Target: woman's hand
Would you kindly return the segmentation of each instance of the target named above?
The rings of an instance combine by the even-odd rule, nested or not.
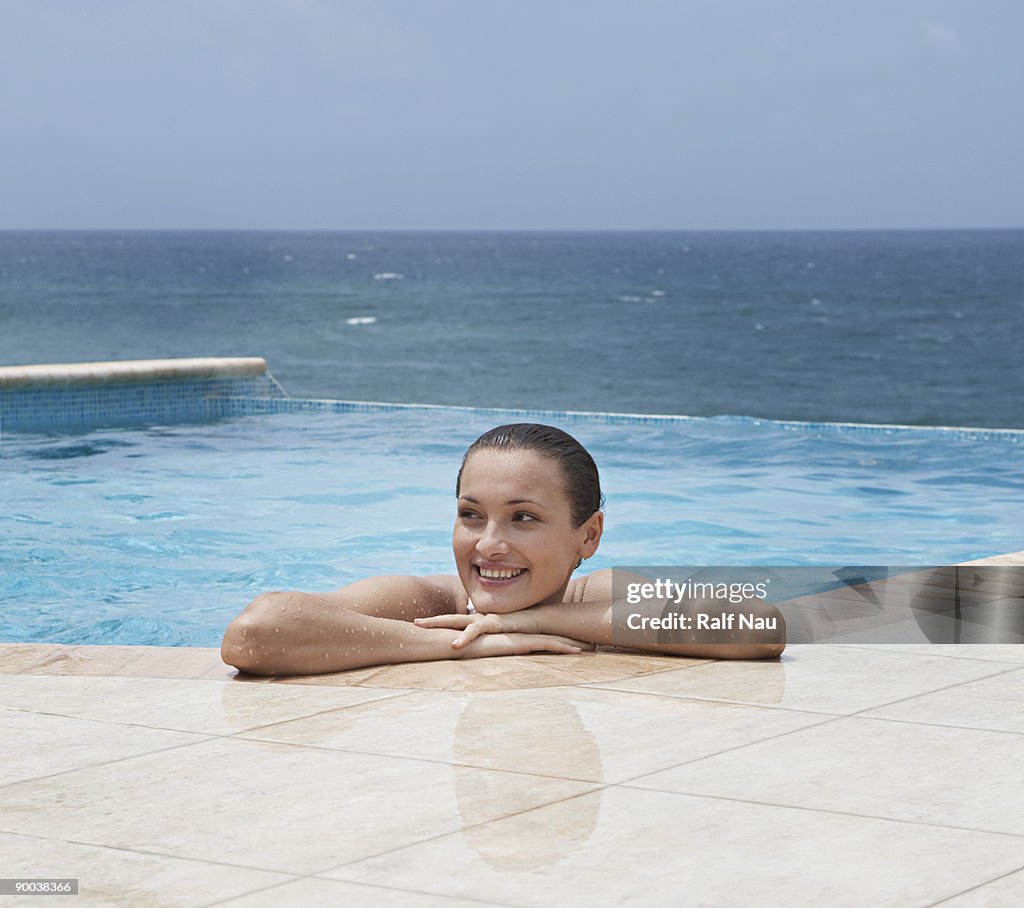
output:
[[[504,633],[482,633],[481,635],[453,650],[453,657],[461,659],[515,655],[524,655],[534,653],[577,654],[585,650],[589,651],[595,649],[592,644],[561,636],[542,634]]]
[[[461,649],[482,635],[521,633],[526,634],[536,633],[536,628],[530,621],[517,620],[516,613],[506,615],[496,614],[478,614],[448,614],[416,619],[414,623],[419,627],[452,629],[464,632],[452,642],[452,648]]]
[[[442,628],[464,632],[452,641],[452,649],[464,650],[475,640],[482,638],[492,638],[498,635],[516,639],[502,642],[502,654],[519,654],[531,652],[578,652],[595,648],[591,644],[555,635],[538,633],[537,621],[524,610],[505,614],[437,615],[427,618],[415,618],[418,628]],[[487,652],[486,655],[500,655],[495,652]],[[493,650],[494,646],[482,648]],[[471,655],[485,655],[475,652]],[[514,647],[510,652],[508,645]]]
[[[447,614],[415,619],[415,624],[420,627],[453,629],[463,631],[452,643],[453,648],[462,649],[476,639],[484,635],[509,634],[538,636],[555,640],[565,640],[569,638],[540,634],[535,620],[524,610],[506,614]],[[589,644],[572,641],[574,645],[591,648]]]

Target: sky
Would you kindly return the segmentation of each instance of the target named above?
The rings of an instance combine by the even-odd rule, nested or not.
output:
[[[307,0],[0,0],[0,229],[775,229],[1024,227],[1024,53],[1024,4],[1017,0]]]

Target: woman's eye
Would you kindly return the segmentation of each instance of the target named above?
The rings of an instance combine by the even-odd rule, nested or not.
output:
[[[534,515],[523,512],[517,514],[515,519],[519,521],[524,522],[536,521],[537,519]]]
[[[459,510],[458,515],[459,519],[470,519],[474,518],[478,516],[475,512],[467,510]]]

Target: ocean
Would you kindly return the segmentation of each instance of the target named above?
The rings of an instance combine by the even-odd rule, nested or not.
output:
[[[714,416],[727,414],[796,420],[1024,428],[1024,375],[1020,352],[1024,328],[1024,230],[931,231],[534,233],[530,232],[0,232],[0,364],[204,356],[260,355],[293,397]]]

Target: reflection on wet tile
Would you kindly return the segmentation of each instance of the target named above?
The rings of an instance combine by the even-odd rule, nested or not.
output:
[[[128,756],[149,753],[204,740],[204,736],[157,729],[116,726],[73,718],[0,708],[0,736],[3,742],[4,757],[0,764],[0,785],[102,764]]]
[[[479,822],[592,790],[592,784],[526,775],[460,768],[458,785],[454,769],[448,765],[220,737],[187,747],[5,788],[0,803],[0,830],[46,837],[57,830],[69,840],[149,851],[192,859],[240,864],[270,870],[305,874],[463,828],[458,791],[472,797],[472,822]],[[451,735],[451,728],[439,728],[437,733]]]
[[[630,784],[646,788],[840,812],[1024,836],[1024,816],[1015,793],[1020,790],[1022,738],[1014,734],[855,717],[847,717],[640,779]]]
[[[602,651],[575,655],[551,655],[545,654],[451,661],[423,662],[386,666],[338,674],[280,679],[276,683],[308,685],[356,685],[369,687],[440,690],[501,690],[558,686],[616,680],[701,664],[709,661],[643,654]]]
[[[114,723],[180,730],[211,734],[226,734],[383,698],[401,696],[401,691],[375,691],[360,689],[274,687],[267,685],[241,685],[236,683],[149,678],[39,676],[7,676],[0,688],[0,706]]]
[[[609,689],[626,689],[679,697],[689,697],[764,705],[842,715],[882,705],[970,680],[1005,671],[1005,666],[991,662],[895,653],[868,648],[822,645],[803,645],[789,648],[780,661],[716,662],[689,669],[601,685]]]
[[[1024,668],[1016,669],[1008,665],[1003,673],[906,700],[865,713],[869,716],[916,722],[1024,733]]]
[[[485,768],[509,770],[600,782],[615,782],[820,722],[820,715],[589,688],[547,688],[496,692],[422,692],[267,727],[242,735],[259,739],[449,762]],[[454,728],[454,735],[438,736],[438,728]]]
[[[924,905],[1020,865],[1024,843],[1012,837],[723,800],[612,787],[321,874],[334,878],[401,887],[466,898],[478,897],[524,905],[580,904],[711,905],[827,906],[831,908]]]
[[[221,679],[229,678],[236,672],[220,660],[219,650],[210,648],[174,647],[35,644],[0,644],[0,675],[22,674],[43,675],[94,675],[166,678]]]
[[[264,871],[106,848],[52,839],[0,833],[0,853],[4,855],[3,872],[7,878],[51,879],[56,878],[79,879],[79,893],[77,897],[48,899],[36,897],[27,900],[27,904],[37,906],[47,904],[94,908],[133,906],[199,906],[288,880],[290,876]]]

